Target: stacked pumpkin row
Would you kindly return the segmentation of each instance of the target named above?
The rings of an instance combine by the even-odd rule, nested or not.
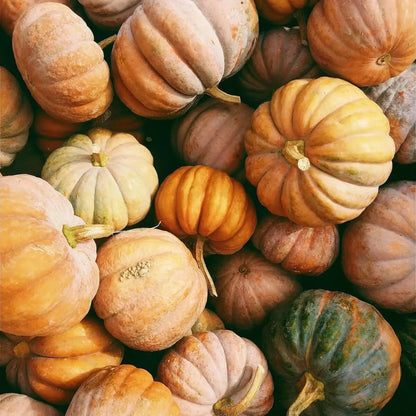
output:
[[[85,2],[42,2],[22,10],[7,1],[1,24],[11,36],[15,73],[1,67],[2,98],[1,199],[0,363],[14,392],[1,396],[5,414],[21,414],[22,405],[42,413],[99,414],[267,415],[280,404],[291,414],[376,414],[392,399],[401,379],[400,361],[413,369],[412,313],[416,312],[415,271],[415,181],[390,181],[393,165],[414,163],[416,14],[414,2],[379,1],[379,10],[349,2],[321,0],[294,6],[289,2],[243,1],[209,2],[190,0],[176,2],[143,0],[134,2]],[[26,146],[34,139],[45,155],[37,175],[7,173]],[[324,275],[337,261],[354,290],[350,293],[317,287],[306,291],[312,276]],[[368,16],[396,16],[402,24],[377,32]],[[395,332],[379,310],[405,313],[410,319]],[[126,353],[150,352],[157,365],[149,374],[140,358],[129,360]],[[163,122],[171,138],[154,138],[158,146],[151,152],[153,127]],[[159,152],[169,159],[159,170],[154,166]],[[369,61],[362,49],[364,44],[376,56]],[[300,27],[279,27],[297,19]],[[104,39],[96,44],[94,32]],[[111,29],[117,36],[105,38]]]

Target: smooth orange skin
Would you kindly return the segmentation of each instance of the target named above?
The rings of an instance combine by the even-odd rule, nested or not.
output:
[[[294,14],[297,11],[308,8],[312,8],[319,0],[255,0],[255,2],[260,14],[264,16],[268,20],[278,25],[283,25],[292,22],[294,19]]]

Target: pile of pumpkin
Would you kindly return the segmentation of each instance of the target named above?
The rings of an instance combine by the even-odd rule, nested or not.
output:
[[[339,415],[414,414],[416,379],[416,185],[414,173],[416,158],[416,4],[414,0],[215,0],[105,0],[1,1],[0,98],[0,358],[1,374],[0,415],[133,416],[284,415]]]

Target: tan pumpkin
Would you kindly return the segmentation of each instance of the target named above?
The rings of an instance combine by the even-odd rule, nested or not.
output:
[[[2,0],[1,5],[2,9],[0,15],[0,24],[8,35],[12,35],[16,22],[20,16],[22,14],[30,7],[35,4],[40,3],[46,2],[47,0]],[[77,4],[77,0],[49,0],[50,1],[63,4],[73,9],[74,9]]]
[[[32,398],[24,394],[14,393],[4,393],[0,395],[0,416],[23,416],[21,415],[30,416],[59,416],[62,414],[57,409],[41,401]]]
[[[416,181],[405,181],[391,182],[381,189],[375,201],[353,222],[348,225],[342,238],[342,264],[345,275],[358,289],[359,293],[366,299],[374,303],[379,307],[406,313],[416,312],[416,293],[415,289],[416,273]]]
[[[270,100],[275,90],[292,80],[300,78],[316,78],[323,73],[311,57],[309,50],[302,42],[299,28],[274,27],[260,33],[258,40],[251,56],[240,72],[236,75],[240,88],[242,97],[248,102],[258,105],[265,101]]]
[[[17,339],[11,338],[12,348],[6,367],[6,373],[9,384],[23,393],[35,398],[39,398],[52,404],[68,404],[76,390],[87,377],[98,369],[111,365],[119,365],[123,358],[124,349],[121,343],[113,338],[105,329],[100,321],[91,317],[87,317],[68,330],[55,335],[25,339]],[[0,337],[0,346],[3,350],[5,339]]]
[[[49,155],[42,170],[42,177],[58,191],[68,198],[74,209],[75,214],[81,217],[87,224],[111,224],[117,231],[137,223],[143,219],[149,211],[153,197],[158,187],[158,176],[153,164],[153,156],[147,148],[138,142],[134,136],[126,133],[114,133],[109,130],[100,128],[93,128],[85,134],[78,134],[71,136],[64,146],[57,149]]]
[[[216,313],[209,309],[205,308],[191,328],[191,333],[193,334],[198,332],[207,331],[212,331],[220,329],[225,329],[225,325],[221,319]]]
[[[0,176],[0,255],[1,259],[0,268],[0,331],[10,334],[25,336],[45,336],[55,334],[68,329],[81,321],[89,311],[99,283],[99,271],[96,262],[96,246],[92,238],[109,236],[113,231],[112,227],[103,225],[87,226],[80,217],[75,216],[70,202],[43,179],[27,174]]]
[[[176,120],[172,129],[171,138],[172,147],[180,160],[187,165],[205,165],[222,170],[230,175],[239,174],[244,168],[245,151],[244,146],[244,135],[250,124],[251,117],[254,110],[245,104],[227,103],[215,98],[208,98],[207,100],[199,104],[192,109],[182,118]]]
[[[389,135],[389,122],[383,111],[356,86],[338,78],[321,77],[312,80],[302,79],[291,81],[276,91],[271,100],[260,105],[253,115],[251,127],[246,134],[245,143],[247,154],[245,165],[246,177],[257,189],[258,200],[273,214],[286,217],[298,224],[312,227],[342,223],[357,217],[376,197],[379,186],[385,182],[391,173],[395,149],[393,140]]]
[[[132,15],[135,9],[140,2],[140,0],[120,0],[116,1],[106,0],[79,0],[79,2],[83,7],[88,17],[96,26],[105,30],[119,29],[122,23],[131,15]]]
[[[68,7],[62,4],[50,2],[35,4],[25,11],[18,20],[13,32],[12,43],[16,64],[28,88],[36,102],[52,117],[70,122],[84,122],[99,116],[109,107],[113,96],[113,90],[110,78],[109,68],[101,48],[94,40],[94,36],[84,20]]]
[[[242,415],[262,416],[267,414],[273,405],[273,392],[274,386],[271,374],[268,370],[267,362],[262,352],[251,340],[241,337],[231,330],[217,330],[197,333],[183,338],[169,351],[164,355],[159,364],[157,374],[157,378],[171,390],[174,399],[180,409],[182,416]]]
[[[330,268],[338,256],[339,250],[339,233],[336,225],[310,227],[299,225],[289,220],[288,218],[276,216],[270,214],[264,216],[258,224],[251,240],[253,244],[269,261],[279,264],[283,268],[293,273],[305,275],[317,275],[321,274]]]
[[[162,350],[171,346],[188,332],[204,309],[207,299],[207,289],[204,277],[190,251],[179,239],[169,232],[153,228],[134,228],[115,235],[106,240],[98,250],[97,261],[100,272],[100,285],[93,303],[94,308],[98,316],[103,319],[107,330],[115,337],[131,348],[146,351]]]
[[[125,364],[117,366],[111,366],[99,370],[90,376],[77,390],[64,416],[99,416],[103,415],[126,416],[181,416],[180,410],[173,400],[172,393],[164,384],[158,381],[154,381],[152,376],[148,371],[129,364]]]
[[[241,330],[249,330],[260,327],[264,322],[269,312],[274,308],[288,302],[302,290],[301,286],[296,277],[285,270],[280,266],[269,261],[258,251],[249,247],[245,247],[234,254],[226,256],[215,256],[209,263],[209,270],[214,279],[218,295],[215,299],[215,310],[226,325]]]
[[[413,63],[410,67],[398,75],[376,86],[365,88],[366,95],[377,103],[382,109],[389,120],[390,126],[390,135],[395,142],[396,148],[396,153],[394,159],[397,163],[407,164],[416,162],[416,113],[415,109],[416,97],[416,63]]]
[[[320,0],[313,9],[308,19],[307,28],[308,43],[312,57],[323,70],[331,75],[341,77],[359,86],[370,86],[379,84],[399,74],[409,67],[416,58],[416,2],[412,0],[393,1],[389,0],[375,0],[370,3],[359,0]]]
[[[0,168],[11,165],[15,158],[17,153],[26,145],[33,120],[33,111],[29,98],[19,84],[17,79],[8,69],[0,66],[0,126]]]
[[[221,80],[234,74],[241,68],[250,56],[258,35],[258,15],[253,0],[231,0],[224,2],[211,2],[200,0],[178,0],[174,2],[167,0],[142,0],[133,13],[121,26],[114,44],[111,59],[115,90],[122,101],[136,114],[151,118],[170,118],[184,113],[198,97],[205,93],[217,96],[219,91],[217,87]]]

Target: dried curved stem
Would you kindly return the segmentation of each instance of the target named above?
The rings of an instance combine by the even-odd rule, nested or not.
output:
[[[203,251],[203,247],[205,240],[205,238],[201,236],[197,236],[195,247],[195,257],[199,268],[203,273],[206,280],[209,292],[211,296],[216,297],[218,296],[214,282],[207,268],[205,263]]]
[[[99,47],[100,46],[102,50],[103,49],[107,46],[111,44],[116,40],[117,36],[116,34],[111,36],[110,36],[104,39],[99,42],[98,43]]]
[[[229,94],[221,90],[216,86],[205,90],[206,94],[210,96],[218,99],[225,102],[236,103],[241,103],[241,98],[238,96]]]
[[[83,225],[73,226],[63,225],[62,231],[68,242],[71,247],[74,248],[76,247],[78,243],[100,238],[107,237],[114,233],[114,227],[109,224],[81,224]]]

